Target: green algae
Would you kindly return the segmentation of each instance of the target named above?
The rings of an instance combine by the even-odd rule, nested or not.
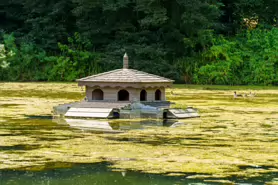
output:
[[[61,98],[61,93],[65,95],[62,96],[64,99],[74,99],[83,97],[83,95],[82,93],[72,92],[60,91],[62,92],[55,92],[40,90],[26,90],[22,91],[6,90],[1,90],[0,95],[2,97],[35,97],[44,98],[55,99],[59,99]]]
[[[88,163],[111,162],[111,168],[119,170],[129,170],[160,174],[176,174],[193,173],[204,179],[209,179],[217,176],[219,182],[230,183],[227,179],[234,177],[250,178],[263,176],[268,173],[278,173],[278,121],[277,106],[278,93],[276,89],[263,89],[255,88],[257,96],[253,98],[233,98],[234,86],[230,91],[228,87],[195,87],[185,88],[181,86],[167,91],[167,99],[176,103],[173,107],[183,107],[192,106],[199,109],[202,118],[183,120],[178,120],[181,124],[177,127],[158,127],[154,124],[149,124],[147,129],[138,129],[116,134],[101,133],[99,134],[71,128],[64,124],[57,124],[49,119],[53,106],[82,99],[82,92],[75,84],[51,83],[6,83],[0,85],[1,89],[0,98],[0,108],[0,169],[27,169],[37,171],[47,168],[51,168],[51,164],[57,163],[61,166],[73,163]],[[115,129],[133,124],[139,120],[115,120],[111,125]],[[170,91],[174,91],[177,95],[171,95]],[[53,169],[58,167],[52,164]],[[18,90],[22,92],[19,97]],[[68,92],[69,96],[63,96]]]

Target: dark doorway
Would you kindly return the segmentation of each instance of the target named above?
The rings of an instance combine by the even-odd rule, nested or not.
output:
[[[142,90],[140,94],[140,101],[147,101],[147,94],[146,90]]]
[[[120,90],[118,93],[118,101],[129,101],[129,92],[126,90]]]
[[[161,91],[159,89],[155,91],[155,99],[156,101],[160,101],[161,99]]]
[[[163,119],[167,119],[167,111],[165,112],[163,112]]]
[[[113,118],[120,118],[120,116],[119,112],[113,112]]]
[[[95,89],[92,93],[92,100],[103,100],[104,98],[103,99],[104,94],[102,90],[100,89]]]

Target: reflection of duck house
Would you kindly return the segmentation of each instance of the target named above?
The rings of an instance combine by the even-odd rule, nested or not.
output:
[[[65,119],[66,123],[70,125],[71,127],[76,128],[84,129],[84,130],[88,129],[104,131],[109,131],[109,132],[113,131],[113,129],[107,121],[92,120],[80,119]]]
[[[123,68],[82,78],[77,80],[79,86],[85,86],[86,90],[86,96],[85,101],[69,104],[60,105],[54,108],[55,115],[61,115],[67,117],[103,118],[147,118],[151,117],[160,118],[166,118],[169,111],[172,119],[175,115],[170,108],[170,102],[166,100],[165,89],[171,86],[174,81],[166,78],[140,71],[128,68],[128,57],[125,53],[123,60]],[[189,117],[196,117],[197,115]]]
[[[73,128],[77,128],[79,129],[91,131],[108,132],[113,132],[119,133],[124,131],[150,128],[151,127],[164,127],[162,126],[171,127],[177,127],[181,125],[183,125],[184,124],[180,122],[176,122],[178,121],[173,119],[167,120],[168,119],[160,120],[147,120],[125,121],[104,120],[88,119],[64,118],[66,119],[54,119],[53,121],[59,124],[66,124]]]

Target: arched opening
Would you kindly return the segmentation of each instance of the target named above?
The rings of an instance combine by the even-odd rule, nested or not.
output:
[[[146,90],[142,90],[140,94],[140,101],[147,101],[147,94]]]
[[[103,100],[104,98],[103,99],[104,95],[104,94],[102,90],[100,89],[94,89],[96,90],[92,91],[92,100]]]
[[[158,88],[155,92],[155,99],[156,101],[160,101],[161,99],[161,92]]]
[[[129,101],[129,92],[126,90],[120,90],[118,93],[118,101]]]

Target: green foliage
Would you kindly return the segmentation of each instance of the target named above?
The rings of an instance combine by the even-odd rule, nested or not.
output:
[[[11,51],[10,53],[6,53],[5,47],[2,43],[0,46],[0,68],[4,69],[8,67],[9,67],[9,64],[6,60],[8,59],[6,58],[12,55]]]
[[[6,70],[9,66],[9,63],[7,61],[7,55],[9,56],[6,52],[5,47],[2,43],[0,46],[0,79],[4,78],[5,72],[6,74]]]
[[[268,32],[268,30],[258,29],[251,31],[246,31],[246,33],[238,35],[233,39],[227,40],[222,37],[218,38],[210,49],[203,55],[205,60],[208,64],[201,67],[195,75],[195,82],[202,84],[226,84],[230,85],[241,84],[275,85],[278,81],[278,28],[274,28]]]
[[[74,38],[68,38],[68,45],[59,43],[58,45],[60,49],[60,54],[53,56],[47,55],[45,51],[33,44],[22,43],[22,44],[18,46],[15,44],[16,40],[13,35],[4,35],[4,45],[6,50],[3,49],[1,55],[3,59],[0,60],[1,68],[1,74],[0,79],[4,80],[8,79],[12,81],[32,81],[30,80],[41,81],[51,80],[58,81],[72,81],[78,78],[92,74],[100,73],[101,69],[99,62],[100,55],[95,52],[90,52],[85,49],[91,46],[89,41],[83,41],[79,34],[75,33]]]
[[[6,62],[8,65],[4,70],[5,74],[4,74],[0,77],[4,80],[7,78],[13,81],[18,81],[43,80],[47,80],[47,75],[45,72],[45,61],[46,53],[42,50],[38,48],[34,45],[29,43],[29,44],[24,43],[19,46],[15,45],[16,40],[14,36],[12,34],[10,35],[4,35],[4,44],[6,52]]]
[[[23,8],[23,2],[26,0],[3,0],[5,1],[0,1],[0,33],[9,33],[13,32],[18,36],[22,35],[22,34],[24,31],[24,21],[26,18],[26,14]]]
[[[176,69],[181,76],[181,80],[185,82],[186,83],[192,83],[192,79],[194,72],[197,67],[198,63],[198,61],[196,57],[183,57],[185,58],[181,58],[176,61],[175,64]]]
[[[277,68],[273,48],[265,44],[271,41],[258,33],[256,39],[255,32],[246,33],[246,30],[258,28],[258,30],[271,29],[277,26],[278,15],[277,6],[278,0],[219,0],[142,0],[138,1],[122,0],[113,1],[71,0],[8,0],[0,2],[0,42],[5,44],[0,63],[0,80],[18,81],[71,81],[81,77],[122,67],[122,56],[126,51],[130,58],[130,67],[174,79],[178,82],[192,83],[195,73],[195,82],[201,83],[220,84],[277,84],[277,76],[274,72]],[[275,37],[272,33],[270,37]]]
[[[72,0],[60,0],[56,1],[46,0],[23,0],[23,8],[27,15],[25,21],[24,20],[25,25],[25,29],[28,30],[23,36],[28,42],[32,42],[41,48],[47,51],[58,51],[57,43],[65,41],[70,34],[74,33],[75,25],[75,21],[73,16],[71,12],[73,7]]]
[[[201,51],[207,45],[208,41],[207,37],[215,27],[217,19],[220,15],[219,4],[213,0],[202,0],[194,1],[190,0],[176,1],[164,1],[153,0],[129,1],[123,0],[115,1],[93,2],[89,0],[79,1],[76,0],[77,6],[74,10],[74,13],[77,18],[77,24],[81,34],[91,41],[97,49],[101,48],[105,55],[103,62],[107,67],[103,70],[109,70],[117,67],[121,67],[121,59],[125,51],[127,51],[132,61],[130,63],[133,68],[172,78],[179,78],[175,68],[175,59],[190,55],[196,50]],[[93,24],[86,24],[91,21]],[[188,42],[184,42],[186,37]],[[188,43],[192,45],[188,48]]]
[[[232,36],[238,33],[247,28],[254,28],[259,26],[264,27],[270,28],[274,26],[277,27],[278,13],[277,9],[278,5],[278,0],[232,0],[234,1],[228,0],[220,0],[224,4],[221,8],[222,12],[222,15],[220,19],[221,25],[217,31],[225,35]]]
[[[50,58],[50,60],[53,60],[53,67],[50,72],[49,80],[62,81],[72,81],[79,78],[89,75],[95,74],[100,72],[101,70],[99,63],[100,54],[94,52],[90,52],[85,49],[90,46],[90,42],[86,41],[83,41],[78,33],[75,33],[74,38],[68,38],[68,45],[63,44],[59,43],[58,45],[61,52],[60,56]]]

